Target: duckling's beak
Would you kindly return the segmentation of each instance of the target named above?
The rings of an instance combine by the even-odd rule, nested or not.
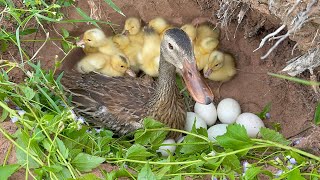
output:
[[[84,40],[80,40],[80,41],[76,43],[77,47],[79,47],[84,48],[85,44]]]
[[[210,104],[213,100],[214,97],[212,91],[202,78],[200,74],[197,69],[195,61],[193,61],[189,62],[188,60],[184,60],[182,72],[182,76],[184,80],[188,90],[190,94],[196,102],[203,104]]]
[[[132,77],[136,77],[136,74],[133,70],[129,69],[128,69],[124,72],[127,74]]]
[[[124,31],[120,34],[127,36],[129,33],[129,31],[127,30],[122,30]]]
[[[213,71],[210,67],[208,70],[207,68],[207,70],[203,72],[203,74],[205,78],[209,78],[209,77]]]

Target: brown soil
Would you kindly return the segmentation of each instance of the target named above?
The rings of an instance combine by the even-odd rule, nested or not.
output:
[[[291,51],[296,42],[286,39],[266,60],[260,60],[260,57],[265,54],[274,42],[272,42],[255,53],[251,52],[258,47],[261,39],[278,28],[281,20],[276,17],[272,16],[265,4],[260,4],[252,3],[254,8],[248,10],[243,21],[236,32],[237,23],[236,19],[231,21],[227,29],[222,29],[221,34],[219,49],[233,54],[236,60],[238,71],[236,77],[232,80],[222,85],[220,90],[222,98],[231,97],[239,101],[243,112],[260,112],[268,102],[272,102],[271,115],[271,119],[264,121],[267,127],[271,127],[276,123],[280,123],[282,128],[281,133],[287,137],[293,137],[309,127],[312,123],[316,100],[314,99],[313,92],[311,88],[268,76],[266,72],[272,72],[276,73],[285,67],[287,61],[300,53],[296,50],[292,56]],[[127,17],[134,16],[139,17],[146,22],[155,17],[161,16],[177,26],[191,22],[197,18],[202,19],[210,18],[211,22],[219,23],[214,14],[219,9],[219,5],[217,1],[210,2],[206,0],[194,1],[196,0],[142,0],[138,1],[128,0],[119,0],[115,2]],[[102,0],[96,0],[94,1],[99,10],[95,15],[101,20],[109,20],[120,26],[113,26],[118,33],[121,30],[126,18],[113,10]],[[60,44],[56,41],[46,43],[37,56],[44,68],[52,68],[54,64],[54,57],[62,52],[55,46]],[[56,32],[63,28],[67,29],[72,36],[79,36],[86,30],[94,26],[81,23],[69,24],[63,24],[47,25],[47,29],[50,33],[50,38],[60,37]],[[0,135],[0,162],[4,158],[6,150],[10,143]],[[77,13],[74,7],[63,9],[69,19],[82,19]],[[75,6],[90,14],[90,9],[87,1],[78,1]],[[34,52],[42,45],[35,43],[25,45]],[[101,25],[108,35],[113,35],[112,31],[109,25]],[[10,75],[17,80],[21,80],[21,74],[13,73]],[[217,88],[219,84],[208,81],[213,90]],[[1,124],[4,127],[12,127],[9,121]],[[10,156],[8,163],[14,163],[16,158]],[[19,60],[17,51],[10,53]],[[44,39],[44,35],[38,34],[36,38]],[[262,20],[266,20],[261,27],[259,25]],[[11,55],[5,55],[9,60]],[[110,170],[114,168],[106,168]]]

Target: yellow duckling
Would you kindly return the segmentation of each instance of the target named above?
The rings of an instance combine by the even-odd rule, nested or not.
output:
[[[220,96],[220,93],[219,93],[221,85],[225,82],[230,80],[236,74],[235,61],[233,57],[229,54],[221,52],[222,51],[214,50],[210,55],[208,60],[208,64],[205,66],[203,71],[204,77],[214,81],[218,81],[221,82],[217,90],[218,92],[218,96]]]
[[[114,36],[113,36],[112,40],[113,40],[117,47],[125,54],[128,59],[130,63],[130,68],[136,72],[140,71],[139,70],[139,65],[138,54],[141,53],[142,47],[142,45],[136,42],[131,42],[128,36],[122,35],[123,34],[118,34]]]
[[[149,27],[145,27],[144,30],[144,44],[140,55],[139,58],[140,69],[146,74],[153,77],[157,77],[159,73],[158,68],[159,70],[160,52],[160,46],[161,40],[159,35],[153,29]]]
[[[122,52],[116,47],[111,38],[107,38],[103,31],[99,29],[95,28],[93,29],[87,30],[84,34],[82,40],[77,43],[78,46],[82,47],[85,53],[87,54],[100,52],[104,54],[111,55],[115,55]]]
[[[111,56],[101,53],[92,53],[88,55],[81,59],[76,66],[76,70],[81,73],[97,72],[111,77],[118,76],[124,76],[124,74],[127,74],[131,76],[135,77],[135,73],[128,67],[130,67],[129,63],[124,56],[119,55],[115,55]]]
[[[129,17],[131,18],[126,19],[124,29],[122,33],[123,34],[128,36],[131,42],[135,43],[139,43],[141,46],[143,43],[143,32],[141,26],[141,21],[137,18],[133,17]]]
[[[204,77],[209,79],[215,81],[225,82],[231,79],[236,73],[235,62],[233,57],[229,54],[221,52],[222,51],[214,50],[210,55],[208,60],[208,64],[205,67],[203,73],[204,73]]]
[[[168,29],[173,28],[173,26],[168,23],[165,19],[160,17],[157,17],[155,18],[150,21],[149,20],[148,26],[154,29],[160,36],[162,39],[164,32]]]
[[[182,26],[181,29],[185,32],[186,32],[188,36],[189,36],[193,43],[195,41],[197,33],[196,27],[194,25],[190,24],[186,24]]]
[[[211,52],[215,49],[216,49],[219,43],[219,35],[218,31],[216,31],[212,29],[207,25],[201,25],[197,28],[196,37],[196,38],[194,46],[194,50],[197,63],[198,70],[202,70],[208,62],[208,59]]]

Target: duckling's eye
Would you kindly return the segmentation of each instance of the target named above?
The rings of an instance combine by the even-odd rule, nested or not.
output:
[[[87,41],[91,41],[91,39],[87,39]]]
[[[168,45],[169,49],[173,50],[173,47],[171,43],[168,43]]]
[[[217,67],[219,64],[214,65]]]
[[[119,67],[124,68],[124,66],[122,65]]]

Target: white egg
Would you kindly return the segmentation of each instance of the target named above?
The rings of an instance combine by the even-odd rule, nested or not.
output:
[[[162,145],[164,146],[160,146],[158,150],[156,150],[156,152],[160,152],[162,155],[162,156],[166,157],[169,156],[169,152],[168,154],[167,150],[171,152],[172,155],[175,152],[176,148],[176,146],[174,145]],[[168,139],[164,140],[162,144],[175,144],[175,140],[171,139]]]
[[[212,126],[216,122],[217,118],[217,112],[216,108],[213,103],[211,103],[207,105],[202,104],[198,103],[195,103],[194,112],[200,116],[206,123],[208,126]]]
[[[217,114],[218,118],[222,123],[227,124],[231,124],[235,122],[237,117],[240,115],[241,111],[239,103],[235,100],[231,98],[228,98],[224,99],[218,104],[217,109]]]
[[[194,123],[195,120],[195,126],[197,129],[201,127],[207,129],[207,125],[205,121],[198,115],[195,113],[191,112],[187,112],[186,122],[185,126],[185,130],[189,132],[192,130],[192,127]]]
[[[185,137],[186,136],[181,136],[177,141],[177,143],[182,143]]]
[[[215,142],[216,141],[216,137],[224,134],[227,132],[227,128],[228,124],[217,124],[213,126],[208,129],[208,139]]]
[[[236,121],[237,124],[240,124],[244,126],[247,131],[248,136],[253,138],[257,136],[259,132],[261,127],[265,127],[265,126],[262,120],[256,115],[252,113],[243,113],[239,115]]]

